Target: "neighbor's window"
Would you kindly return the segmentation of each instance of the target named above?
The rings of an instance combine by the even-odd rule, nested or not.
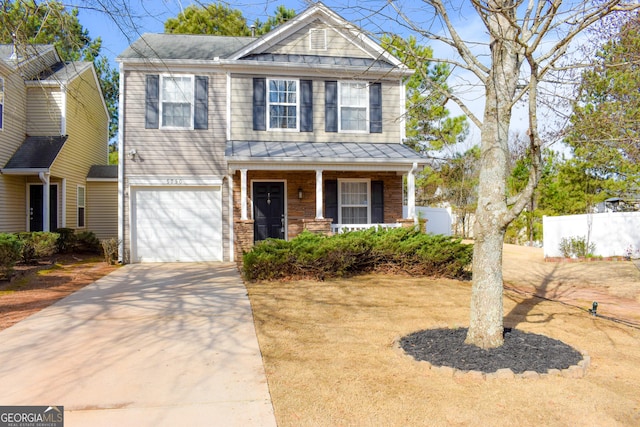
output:
[[[81,228],[85,226],[85,209],[86,205],[85,194],[85,186],[78,186],[77,189],[77,227]]]
[[[297,93],[298,89],[298,80],[286,80],[270,79],[268,82],[268,116],[269,129],[285,129],[298,130],[298,97]]]
[[[340,131],[368,131],[368,85],[364,82],[340,82],[339,89],[339,110],[340,116],[339,121],[340,127]]]
[[[4,100],[4,79],[0,77],[0,130],[4,129],[3,128],[3,120]]]
[[[161,81],[160,99],[162,123],[161,121],[161,127],[170,128],[193,128],[193,123],[194,87],[193,76],[162,76]]]
[[[369,181],[359,181],[341,180],[339,183],[339,223],[344,224],[369,224]]]

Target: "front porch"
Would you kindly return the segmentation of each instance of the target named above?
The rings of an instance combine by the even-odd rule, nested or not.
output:
[[[251,249],[255,242],[269,238],[291,239],[306,230],[318,233],[334,233],[349,228],[386,224],[392,226],[417,223],[415,212],[415,173],[426,164],[426,160],[413,150],[399,143],[359,143],[337,142],[327,143],[240,141],[228,141],[225,156],[228,162],[232,204],[232,228],[235,260],[241,259],[242,253]],[[403,218],[403,202],[406,198],[407,214]]]
[[[240,170],[231,175],[233,214],[234,255],[236,260],[240,260],[243,252],[251,249],[256,241],[271,238],[291,239],[305,230],[316,233],[330,234],[381,226],[387,229],[416,224],[415,209],[409,209],[407,216],[403,217],[403,204],[405,193],[403,188],[404,174],[397,172],[317,171],[298,171]],[[360,188],[364,191],[358,194],[344,194],[344,186]],[[414,204],[414,197],[406,197]],[[410,192],[415,191],[411,184]],[[406,181],[414,182],[412,177]]]

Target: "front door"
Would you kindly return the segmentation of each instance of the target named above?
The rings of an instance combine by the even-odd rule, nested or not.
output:
[[[284,182],[253,182],[254,232],[254,241],[264,240],[268,238],[274,238],[285,239],[285,217],[284,206],[285,208],[284,186]]]
[[[43,231],[44,227],[43,216],[43,185],[39,184],[34,184],[29,186],[29,231]],[[50,187],[50,201],[49,230],[54,232],[57,228],[58,218],[57,208],[58,204],[57,185],[52,184]]]

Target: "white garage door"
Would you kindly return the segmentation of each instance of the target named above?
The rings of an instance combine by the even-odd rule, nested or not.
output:
[[[177,187],[149,187],[132,189],[131,207],[132,211],[132,262],[180,262],[219,261],[223,260],[222,249],[221,187],[195,187],[191,188]]]

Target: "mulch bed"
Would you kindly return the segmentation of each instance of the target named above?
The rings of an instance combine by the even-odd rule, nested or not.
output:
[[[546,373],[551,369],[563,370],[577,364],[583,359],[582,354],[578,351],[560,341],[541,335],[523,332],[516,329],[505,328],[504,339],[504,345],[494,349],[484,349],[464,343],[467,332],[466,327],[456,329],[435,329],[419,331],[403,337],[400,341],[400,345],[406,353],[419,361],[426,361],[435,366],[446,366],[465,371],[479,371],[485,373],[492,373],[500,369],[510,369],[516,374],[520,374],[526,371],[534,371],[541,374]]]

